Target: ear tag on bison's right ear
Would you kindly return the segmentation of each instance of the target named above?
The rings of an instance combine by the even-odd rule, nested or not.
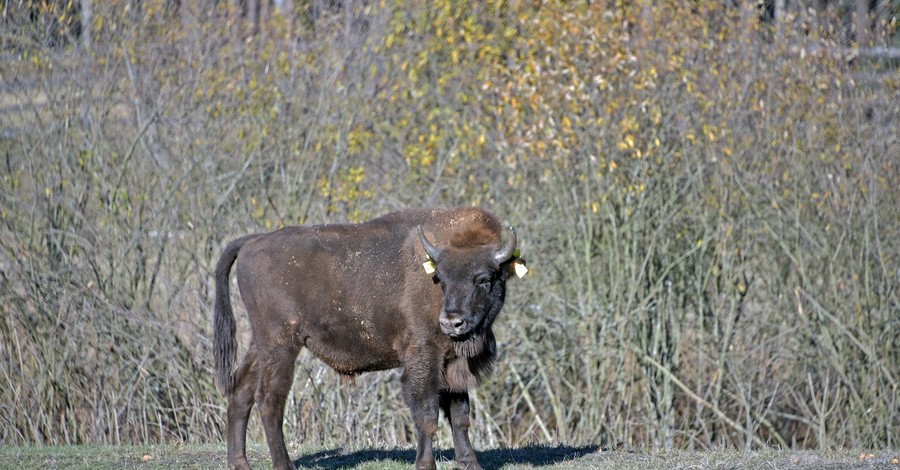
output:
[[[427,274],[431,275],[432,274],[436,271],[436,268],[435,264],[433,260],[429,259],[429,260],[423,263],[423,267],[426,273]]]

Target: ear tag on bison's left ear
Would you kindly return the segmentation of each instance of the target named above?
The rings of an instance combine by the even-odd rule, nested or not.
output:
[[[423,267],[426,273],[427,274],[431,275],[432,274],[436,271],[436,268],[435,264],[433,260],[429,259],[429,260],[423,263]]]
[[[518,262],[514,262],[514,270],[517,277],[522,278],[527,274],[528,270],[526,266],[522,263]]]
[[[514,272],[518,278],[523,278],[527,274],[528,270],[525,264],[525,260],[520,259],[521,255],[520,249],[516,248],[513,253],[512,257],[513,261],[513,266]]]

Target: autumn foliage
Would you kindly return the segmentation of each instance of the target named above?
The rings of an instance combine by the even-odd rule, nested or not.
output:
[[[15,10],[3,19],[0,83],[0,397],[0,443],[219,442],[225,403],[213,385],[210,362],[212,266],[225,242],[239,235],[294,224],[358,221],[409,206],[482,205],[515,225],[532,273],[514,284],[497,325],[500,360],[494,377],[474,394],[477,447],[563,442],[662,448],[757,447],[896,447],[900,428],[900,243],[900,144],[897,137],[900,91],[896,62],[848,58],[840,17],[802,13],[789,18],[780,34],[760,12],[716,1],[570,2],[466,1],[294,2],[293,14],[267,14],[256,34],[230,2],[186,2],[177,10],[164,0],[95,4],[88,31],[74,31],[49,1],[40,15]],[[347,387],[325,366],[303,353],[287,412],[288,441],[325,444],[408,445],[413,429],[389,373],[364,375]]]

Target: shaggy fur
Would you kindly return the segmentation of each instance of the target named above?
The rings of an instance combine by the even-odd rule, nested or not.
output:
[[[484,227],[466,227],[451,233],[449,240],[450,246],[458,248],[469,248],[486,245],[490,245],[494,242],[496,235],[492,232]]]
[[[466,468],[480,469],[468,438],[469,389],[477,385],[492,369],[496,346],[491,327],[504,303],[506,282],[514,262],[515,234],[511,230],[504,243],[500,223],[490,214],[474,207],[441,210],[413,209],[390,214],[366,223],[289,227],[274,232],[243,237],[228,244],[215,268],[214,353],[217,385],[228,398],[228,467],[249,468],[245,454],[246,426],[252,406],[258,403],[274,468],[293,468],[284,443],[282,425],[285,401],[290,388],[297,354],[304,347],[341,374],[351,376],[368,371],[402,367],[403,394],[417,427],[416,468],[435,469],[432,445],[439,409],[443,409],[451,425],[457,464]],[[230,304],[229,273],[234,263],[242,299],[248,311],[253,335],[247,353],[236,370],[235,318]],[[425,273],[421,263],[433,258],[436,270],[431,276]]]

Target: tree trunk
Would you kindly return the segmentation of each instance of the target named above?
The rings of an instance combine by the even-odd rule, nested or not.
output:
[[[810,29],[816,39],[821,38],[823,24],[822,21],[826,6],[824,0],[812,0],[809,8],[805,13],[810,19]]]
[[[743,36],[741,42],[741,54],[743,59],[749,58],[750,50],[749,45],[753,43],[753,36],[755,33],[755,23],[758,19],[754,0],[745,0],[740,3],[741,12],[740,15],[740,32]]]
[[[869,10],[869,0],[857,0],[856,3],[855,20],[856,38],[858,47],[867,47],[871,45],[870,21]]]
[[[91,48],[92,18],[92,9],[91,0],[81,0],[81,24],[82,44],[88,52]]]
[[[784,39],[784,25],[786,13],[786,0],[775,0],[775,5],[774,18],[776,26],[776,43],[781,44]]]
[[[877,36],[876,39],[881,46],[891,46],[890,29],[890,24],[892,20],[892,15],[891,0],[880,0],[877,5],[875,32]]]

